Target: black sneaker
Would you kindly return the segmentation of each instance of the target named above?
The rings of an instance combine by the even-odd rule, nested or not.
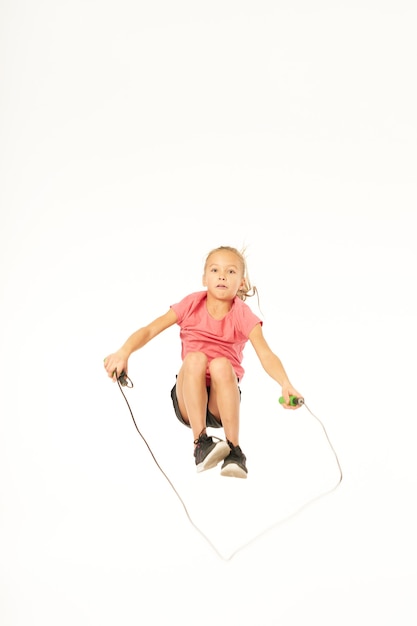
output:
[[[212,437],[204,433],[200,435],[196,442],[196,446],[194,451],[195,461],[197,468],[197,473],[214,467],[226,457],[230,452],[229,444],[225,441],[219,439],[216,437],[214,438],[219,440],[215,443]]]
[[[222,465],[221,470],[221,475],[224,476],[242,478],[247,478],[248,471],[246,465],[246,457],[239,446],[234,446],[229,441],[228,444],[230,447],[230,453],[225,459]]]

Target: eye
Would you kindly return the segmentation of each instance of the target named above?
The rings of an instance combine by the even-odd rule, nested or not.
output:
[[[212,268],[210,271],[214,273],[218,272],[217,271],[217,268]]]
[[[229,271],[230,274],[234,274],[237,272],[235,270],[231,269]]]

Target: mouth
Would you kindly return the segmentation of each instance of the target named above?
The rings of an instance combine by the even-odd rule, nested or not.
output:
[[[220,284],[216,286],[218,287],[216,288],[221,289],[227,289],[227,286],[223,284]]]

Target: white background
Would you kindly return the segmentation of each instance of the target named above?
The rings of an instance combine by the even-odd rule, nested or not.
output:
[[[416,623],[416,442],[415,438],[416,256],[416,9],[413,1],[190,1],[4,0],[0,4],[1,208],[0,619],[2,626],[175,624],[354,625]],[[134,331],[200,286],[205,253],[219,245],[246,246],[250,276],[258,288],[265,335],[314,414],[322,420],[343,468],[343,481],[337,490],[338,468],[321,426],[304,407],[294,415],[278,406],[279,388],[265,375],[249,344],[245,351],[246,376],[242,382],[242,446],[248,458],[249,480],[222,479],[217,470],[196,476],[190,434],[175,419],[168,394],[180,363],[178,329],[172,327],[131,358],[129,373],[136,386],[126,392],[139,427],[206,539],[191,525],[182,506],[137,433],[121,393],[105,376],[101,361]],[[256,298],[248,304],[260,315]]]

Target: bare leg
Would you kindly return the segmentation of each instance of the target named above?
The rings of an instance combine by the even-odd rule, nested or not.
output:
[[[210,388],[209,409],[216,417],[220,417],[227,440],[235,446],[239,446],[239,427],[240,405],[240,397],[236,375],[228,358],[219,357],[210,362],[209,367],[211,382]]]
[[[190,353],[185,357],[177,378],[176,389],[179,407],[184,420],[188,422],[192,429],[194,440],[197,440],[199,436],[206,428],[206,414],[208,393],[207,395],[206,380],[207,358],[202,352]]]

